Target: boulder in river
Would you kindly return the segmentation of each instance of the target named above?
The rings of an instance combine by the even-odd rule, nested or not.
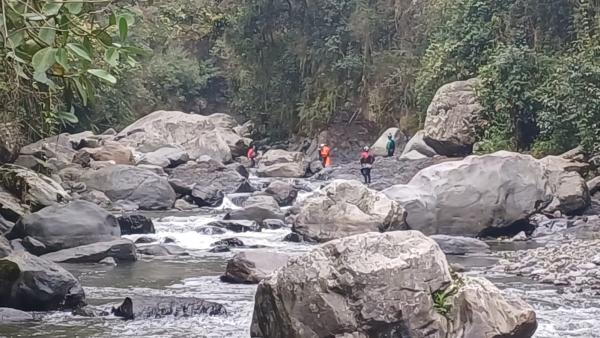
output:
[[[11,246],[9,242],[5,237],[0,235],[0,258],[2,258],[8,256],[13,251]]]
[[[144,255],[151,256],[187,256],[190,254],[182,248],[176,245],[172,244],[164,244],[156,244],[142,245],[137,247],[137,252]]]
[[[266,219],[279,219],[283,220],[285,215],[281,210],[275,199],[271,196],[265,195],[256,195],[248,198],[243,204],[243,208],[230,211],[226,216],[226,219],[231,220],[249,220],[258,222],[262,222]]]
[[[356,234],[374,231],[381,231],[402,230],[406,229],[405,217],[406,213],[399,203],[387,197],[382,193],[370,189],[358,181],[350,180],[335,180],[324,188],[305,199],[298,207],[298,212],[293,224],[293,231],[301,235],[306,239],[322,242]]]
[[[573,162],[557,156],[549,156],[538,161],[543,164],[547,172],[551,190],[554,197],[551,203],[545,208],[545,212],[550,213],[557,211],[568,215],[580,213],[588,207],[591,203],[590,193],[586,182],[581,175],[577,172],[576,168],[570,168],[569,164]]]
[[[70,200],[70,196],[61,186],[61,185],[50,178],[19,166],[9,164],[5,164],[0,167],[0,188],[14,196],[19,203],[28,207],[32,211],[36,211],[45,207]]]
[[[301,177],[305,176],[307,165],[305,162],[305,155],[300,152],[290,152],[283,150],[274,149],[269,150],[260,157],[257,171],[257,175],[263,177],[284,177],[288,178]]]
[[[244,247],[245,245],[240,239],[236,238],[226,238],[213,243],[209,246],[213,247],[217,246],[236,247]]]
[[[149,165],[153,165],[158,166],[164,168],[172,167],[176,167],[187,162],[190,159],[188,154],[181,146],[173,145],[166,145],[155,150],[147,153],[143,153],[142,158],[138,164]]]
[[[176,194],[166,179],[146,170],[131,166],[123,165],[115,165],[96,170],[90,171],[83,175],[82,179],[88,188],[104,192],[113,202],[120,200],[124,200],[132,202],[138,205],[140,209],[147,210],[155,210],[170,209],[173,205],[176,198]]]
[[[428,235],[435,234],[442,234],[458,236],[476,236],[486,229],[491,228],[498,230],[508,229],[509,226],[544,208],[553,198],[547,172],[544,166],[531,156],[502,151],[493,154],[481,156],[470,156],[460,161],[451,161],[435,165],[422,170],[406,185],[396,185],[384,190],[383,193],[403,206],[408,213],[406,221],[410,229],[418,230]]]
[[[1,212],[0,215],[0,235],[2,235],[10,230],[14,225],[14,223],[7,220],[2,217]]]
[[[104,241],[111,241],[120,237],[120,230],[116,218],[111,214],[92,203],[80,200],[76,200],[66,205],[56,205],[45,208],[35,213],[27,215],[20,219],[6,236],[9,239],[24,238],[28,236],[42,243],[46,249],[42,253],[46,253]]]
[[[443,252],[447,255],[454,255],[477,254],[486,254],[490,252],[490,248],[488,244],[483,241],[474,238],[458,236],[437,235],[430,236],[440,247]]]
[[[388,135],[392,135],[396,145],[395,154],[400,154],[402,151],[406,143],[406,137],[399,128],[393,127],[394,128],[389,128],[383,132],[379,138],[376,141],[370,148],[370,152],[375,156],[386,156],[388,155],[386,146],[388,141]]]
[[[401,155],[403,157],[407,157],[410,152],[416,152],[423,155],[427,157],[432,157],[437,155],[436,151],[427,144],[424,139],[424,132],[425,131],[421,130],[416,132],[414,136],[407,142]]]
[[[9,308],[0,307],[0,325],[4,324],[15,323],[34,320],[34,317],[30,313],[15,309]]]
[[[9,307],[27,311],[45,311],[76,307],[83,304],[85,300],[84,292],[78,280],[70,273],[58,265],[46,260],[32,255],[24,251],[15,251],[10,255],[0,259],[0,307]]]
[[[244,148],[247,141],[232,130],[237,126],[234,119],[223,114],[216,114],[208,116],[189,114],[177,111],[157,111],[143,117],[121,131],[117,137],[119,141],[135,148],[142,153],[154,151],[168,145],[178,145],[188,154],[191,159],[196,159],[203,155],[207,155],[220,161],[227,162],[233,158],[232,153],[239,152],[240,147]]]
[[[457,81],[444,85],[437,91],[428,108],[424,128],[424,141],[440,155],[453,156],[462,156],[470,154],[478,134],[482,127],[483,120],[481,114],[483,108],[479,102],[474,90],[479,81],[476,77],[465,81]]]
[[[118,262],[137,261],[136,248],[134,243],[127,239],[119,239],[108,242],[100,242],[76,247],[46,254],[40,257],[56,263],[97,263],[107,258],[112,258]]]
[[[230,231],[239,233],[242,232],[257,232],[261,231],[261,227],[256,221],[248,220],[220,220],[218,221],[214,221],[207,224],[196,229],[197,232],[210,235],[219,233],[215,228],[225,229]]]
[[[102,146],[95,148],[84,148],[79,150],[74,157],[73,162],[85,166],[89,166],[91,161],[112,161],[116,164],[133,165],[135,162],[132,151],[127,147],[117,142],[111,141],[105,141]]]
[[[143,215],[137,214],[121,215],[117,219],[120,229],[122,235],[139,234],[148,234],[155,233],[154,223],[151,219]]]
[[[246,177],[242,176],[235,168],[225,166],[220,162],[204,155],[195,162],[189,162],[169,171],[169,182],[178,193],[191,196],[192,200],[199,206],[209,206],[214,207],[221,204],[225,194],[245,192],[252,192],[253,190]]]
[[[228,261],[225,273],[220,278],[223,282],[239,284],[257,284],[270,275],[276,270],[287,263],[289,256],[281,253],[277,253],[263,250],[255,250],[242,252],[235,254],[233,258]]]
[[[292,204],[298,195],[298,191],[292,184],[277,180],[270,183],[265,192],[266,193],[274,197],[277,202],[280,206],[287,206]]]
[[[287,264],[259,284],[255,298],[255,304],[251,336],[256,337],[430,337],[527,338],[532,336],[536,329],[535,311],[521,299],[509,298],[485,280],[451,275],[445,256],[434,241],[415,231],[396,231],[387,233],[370,233],[347,237],[327,243],[302,256],[290,258]]]
[[[196,298],[168,297],[159,297],[135,298],[133,299],[126,297],[122,304],[110,311],[116,316],[131,320],[138,319],[152,319],[163,318],[169,316],[176,317],[189,317],[203,315],[207,315],[214,316],[227,314],[226,308],[220,304]]]

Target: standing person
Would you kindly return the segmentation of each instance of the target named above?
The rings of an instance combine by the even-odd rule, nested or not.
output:
[[[367,147],[366,145],[360,155],[361,173],[363,177],[366,185],[371,183],[371,169],[374,162],[374,156],[370,154],[368,145]]]
[[[247,158],[250,159],[251,163],[251,168],[254,168],[256,164],[255,159],[257,155],[256,149],[256,145],[252,145],[248,150],[247,154]]]
[[[390,132],[390,134],[388,134],[388,140],[386,146],[387,153],[387,157],[392,157],[394,154],[396,146],[396,143],[394,139],[393,140],[393,136]]]
[[[321,144],[319,148],[319,154],[324,168],[331,166],[332,163],[331,158],[331,150],[327,144]]]

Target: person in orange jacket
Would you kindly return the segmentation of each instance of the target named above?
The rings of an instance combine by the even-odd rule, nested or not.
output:
[[[319,148],[319,154],[323,164],[323,167],[327,167],[331,166],[332,162],[331,159],[331,150],[327,144],[321,144]]]

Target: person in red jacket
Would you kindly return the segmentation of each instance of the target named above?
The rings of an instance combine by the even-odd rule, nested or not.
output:
[[[361,173],[363,177],[366,185],[371,183],[371,169],[374,162],[374,156],[370,154],[368,145],[367,147],[366,145],[360,155]]]
[[[252,145],[248,150],[247,154],[247,158],[250,159],[252,168],[255,167],[256,164],[255,159],[257,155],[256,150],[256,145]]]

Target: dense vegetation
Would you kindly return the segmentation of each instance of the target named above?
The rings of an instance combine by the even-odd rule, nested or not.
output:
[[[106,1],[2,0],[0,55],[0,111],[4,119],[17,119],[38,137],[64,129],[102,129],[121,126],[155,109],[179,109],[201,113],[228,111],[254,119],[264,132],[283,138],[294,132],[314,132],[342,115],[346,121],[358,118],[370,119],[382,126],[397,125],[410,132],[420,128],[426,109],[436,89],[446,82],[478,76],[482,79],[478,94],[485,109],[487,127],[481,132],[480,152],[499,149],[530,150],[537,154],[556,153],[581,143],[590,150],[598,150],[600,114],[600,2],[596,0],[421,0],[234,0]]]

